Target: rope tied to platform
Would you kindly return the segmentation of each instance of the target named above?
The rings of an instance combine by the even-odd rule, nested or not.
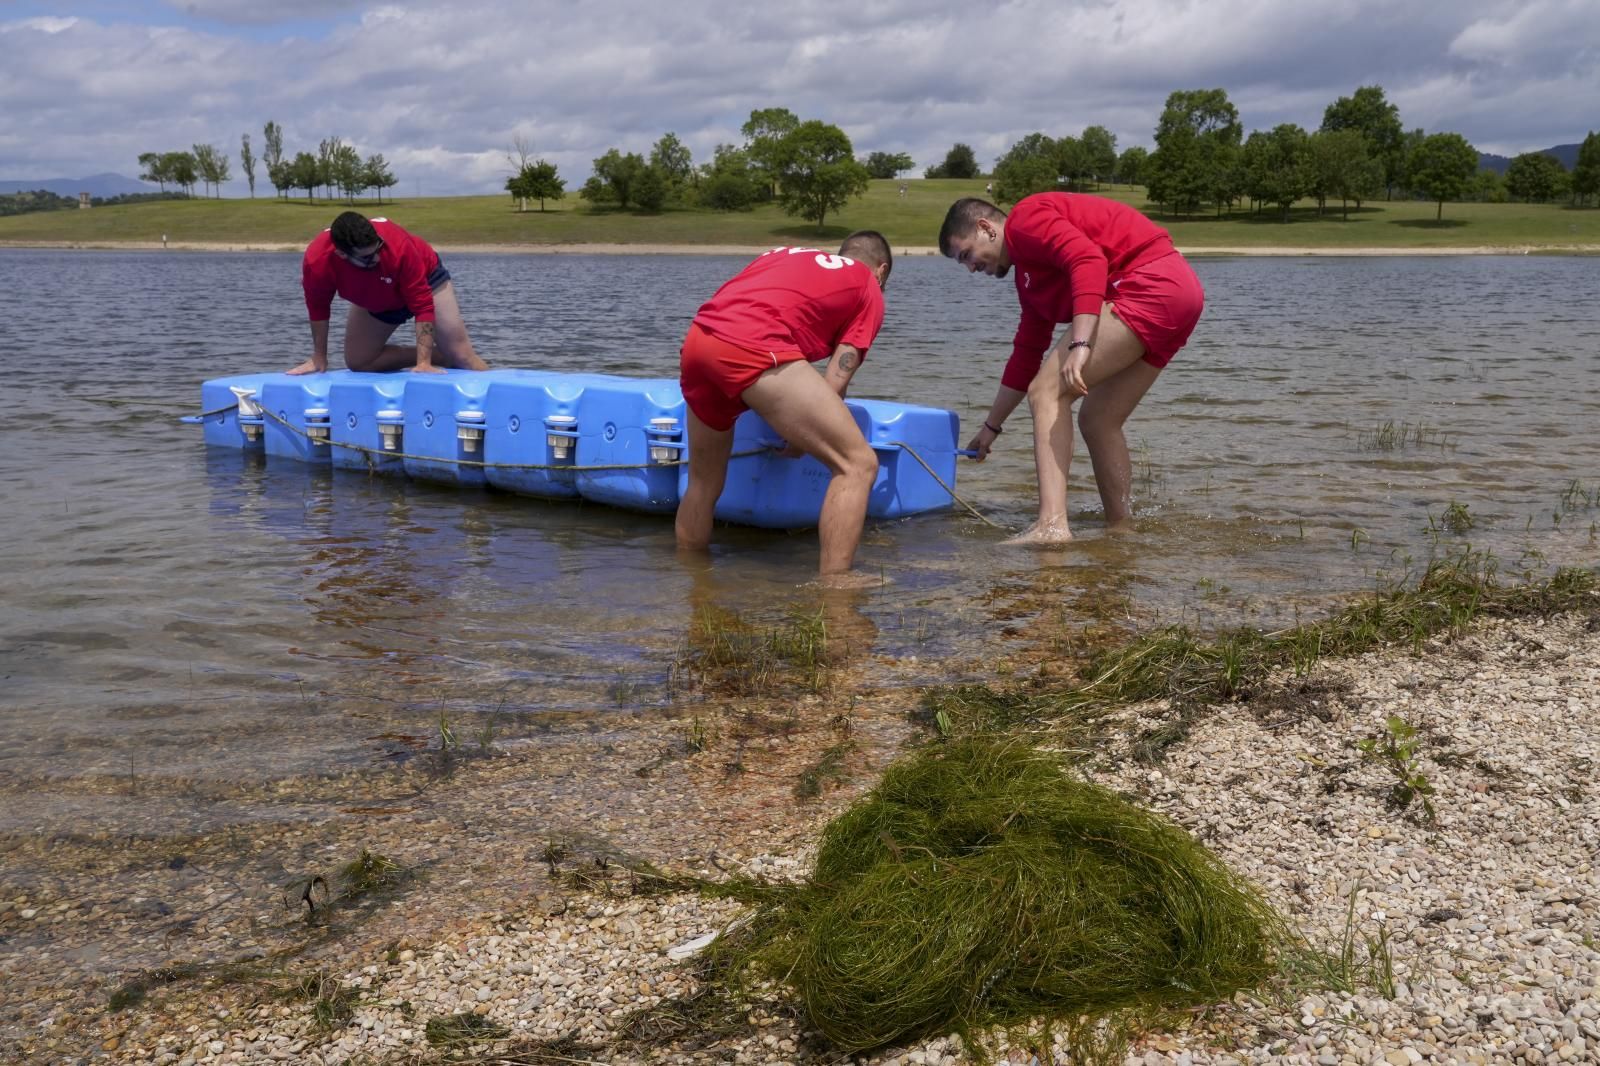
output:
[[[367,457],[369,471],[377,468],[372,456],[468,467],[478,469],[521,470],[547,470],[577,472],[588,472],[676,467],[688,464],[688,459],[609,464],[564,464],[511,463],[428,456],[388,450],[317,436],[258,404],[257,408],[263,416],[302,437],[323,444],[360,453]],[[957,493],[909,443],[902,441],[884,442],[902,449],[916,461],[954,501],[980,520],[994,528],[1004,530],[1002,526],[990,519]],[[188,416],[185,421],[196,422],[235,410],[240,405],[236,402],[225,407],[203,412],[197,416]],[[731,453],[730,460],[764,454],[773,450],[769,445]]]

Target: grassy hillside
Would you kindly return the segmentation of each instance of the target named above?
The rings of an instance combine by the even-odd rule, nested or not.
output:
[[[902,199],[895,181],[874,181],[867,195],[829,219],[823,229],[785,215],[773,205],[735,213],[680,209],[653,214],[594,209],[575,197],[547,203],[548,211],[518,213],[509,196],[402,199],[382,205],[363,200],[354,206],[368,215],[387,215],[438,245],[486,244],[509,245],[612,243],[765,246],[790,242],[835,240],[854,228],[877,228],[898,247],[935,245],[944,211],[956,197],[983,193],[984,181],[915,179]],[[1282,247],[1330,250],[1365,247],[1425,250],[1450,247],[1565,248],[1600,246],[1600,210],[1521,204],[1445,204],[1443,222],[1434,222],[1434,203],[1373,202],[1343,220],[1335,204],[1321,217],[1312,203],[1299,204],[1286,224],[1271,210],[1259,216],[1242,211],[1223,217],[1174,218],[1157,212],[1139,186],[1107,186],[1098,191],[1148,211],[1184,249]],[[158,242],[164,233],[174,242],[304,244],[348,205],[338,201],[308,202],[302,197],[285,201],[271,198],[153,202],[0,218],[0,242]]]

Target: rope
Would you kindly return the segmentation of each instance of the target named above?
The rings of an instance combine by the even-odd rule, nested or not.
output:
[[[688,459],[626,464],[550,464],[489,462],[476,460],[452,459],[392,451],[324,438],[312,438],[310,433],[265,408],[258,406],[262,415],[298,435],[339,448],[393,459],[422,461],[482,469],[527,470],[553,470],[583,472],[671,467],[687,465]],[[979,519],[993,528],[1005,531],[1004,527],[990,519],[957,493],[909,443],[889,440],[888,444],[901,448],[917,462],[955,502]],[[732,453],[729,458],[736,459],[767,453],[771,448],[764,446]],[[215,411],[204,412],[202,417],[224,413],[239,406],[235,404]]]
[[[1009,531],[984,515],[962,497],[940,477],[938,473],[907,443],[900,441],[891,441],[887,443],[901,447],[926,470],[931,477],[949,494],[953,501],[959,504],[973,515],[993,528],[1005,531]]]

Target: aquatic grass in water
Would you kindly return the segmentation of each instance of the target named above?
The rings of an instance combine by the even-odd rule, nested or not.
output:
[[[1419,654],[1427,638],[1443,633],[1459,635],[1470,622],[1482,616],[1546,616],[1567,611],[1600,609],[1600,571],[1565,567],[1545,581],[1506,585],[1498,579],[1499,564],[1492,555],[1464,546],[1430,563],[1413,585],[1395,582],[1324,620],[1269,634],[1248,628],[1228,630],[1207,641],[1185,626],[1165,626],[1125,646],[1094,657],[1068,686],[1006,689],[974,684],[931,690],[923,698],[924,713],[946,735],[999,732],[1022,725],[1085,729],[1110,709],[1132,703],[1164,699],[1201,704],[1243,698],[1274,669],[1289,668],[1303,675],[1323,656],[1355,656],[1385,645],[1408,644]]]
[[[1397,423],[1391,420],[1371,430],[1358,430],[1357,445],[1359,450],[1388,452],[1412,448],[1435,447],[1442,451],[1454,448],[1454,441],[1448,433],[1420,422],[1414,425],[1405,422]]]
[[[979,1036],[995,1028],[1053,1026],[1083,1035],[1107,1018],[1120,1028],[1174,1009],[1222,1000],[1270,978],[1286,927],[1263,899],[1179,827],[1103,789],[1068,776],[1052,758],[1023,745],[972,738],[924,751],[890,769],[876,790],[826,827],[811,880],[765,903],[749,926],[713,947],[713,956],[735,982],[751,977],[776,979],[795,989],[815,1026],[836,1046],[851,1052],[955,1030],[980,1057]]]
[[[735,612],[708,605],[695,613],[684,647],[673,667],[674,677],[740,695],[767,695],[791,686],[818,693],[825,685],[829,663],[828,629],[822,613],[792,612],[784,623],[766,627],[752,625]]]

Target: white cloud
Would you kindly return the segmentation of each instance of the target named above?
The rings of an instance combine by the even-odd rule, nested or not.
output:
[[[1368,0],[1321,8],[1279,0],[1011,0],[1004,2],[805,0],[735,6],[704,0],[593,0],[558,8],[499,0],[368,2],[357,0],[173,0],[160,26],[116,22],[67,0],[78,16],[1,22],[0,179],[132,170],[138,153],[213,142],[236,152],[240,134],[278,120],[291,153],[334,134],[391,160],[404,185],[432,192],[500,191],[511,140],[520,131],[576,187],[607,148],[644,152],[670,129],[703,161],[718,143],[739,141],[738,128],[754,108],[776,106],[839,124],[859,151],[907,151],[924,167],[962,140],[987,164],[1027,132],[1076,133],[1092,123],[1110,127],[1123,147],[1148,143],[1166,96],[1175,89],[1225,87],[1249,131],[1291,121],[1315,129],[1327,104],[1365,84],[1383,85],[1407,126],[1458,130],[1480,146],[1514,152],[1579,138],[1596,122],[1591,101],[1600,98],[1600,46],[1584,0],[1535,0],[1525,7],[1489,0],[1423,6]],[[281,29],[261,31],[266,11]]]

